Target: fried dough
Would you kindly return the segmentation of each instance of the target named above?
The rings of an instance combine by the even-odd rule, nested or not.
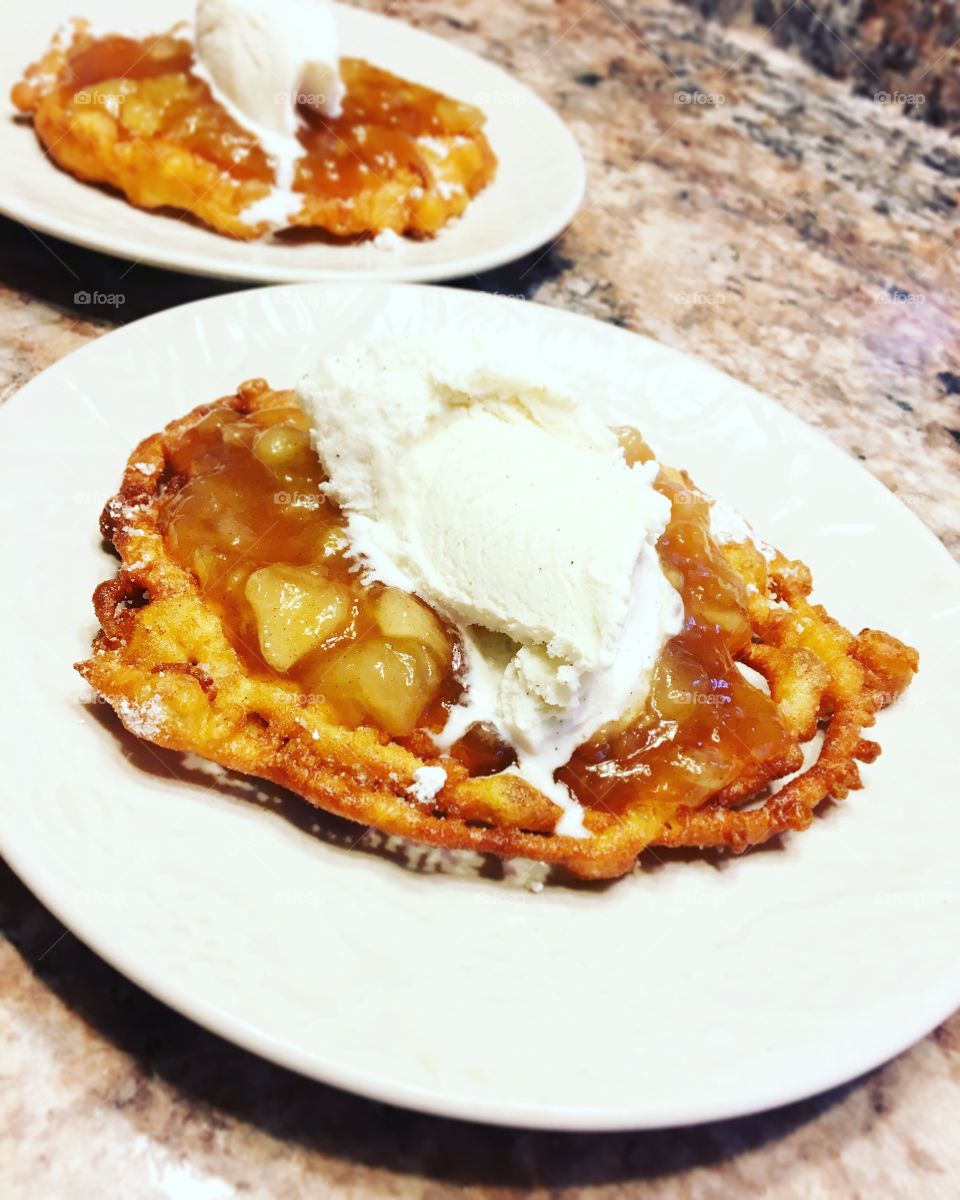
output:
[[[253,134],[234,120],[216,100],[206,82],[193,72],[192,43],[176,31],[140,41],[117,35],[95,36],[83,22],[75,22],[70,42],[58,38],[11,91],[18,111],[31,115],[38,138],[53,161],[79,179],[113,187],[139,208],[179,210],[224,235],[240,239],[259,238],[275,226],[248,210],[271,194],[275,180],[275,165]],[[293,191],[303,196],[301,207],[278,225],[353,239],[386,231],[418,237],[432,237],[493,179],[497,160],[483,131],[484,117],[480,110],[399,78],[356,58],[343,58],[340,70],[347,88],[343,117],[324,122],[305,112],[299,134],[304,156],[297,160]]]
[[[880,746],[862,736],[880,709],[901,694],[917,669],[918,654],[889,634],[867,628],[854,636],[809,599],[813,580],[806,566],[748,542],[723,545],[723,558],[746,587],[753,638],[739,659],[765,678],[787,736],[786,751],[774,761],[755,762],[698,806],[663,809],[644,800],[643,789],[622,813],[591,806],[585,811],[586,839],[553,833],[560,809],[532,786],[510,772],[472,778],[460,762],[431,753],[428,737],[413,738],[419,754],[375,728],[339,725],[326,705],[283,676],[251,672],[191,573],[172,558],[161,529],[164,506],[187,481],[171,464],[170,448],[182,434],[218,405],[245,415],[292,402],[291,393],[274,392],[261,380],[243,384],[236,395],[200,408],[140,443],[130,457],[119,492],[105,505],[100,528],[121,559],[119,573],[96,588],[93,602],[101,625],[90,659],[77,665],[78,672],[111,704],[128,731],[159,746],[200,755],[232,770],[272,780],[323,809],[383,831],[433,845],[541,860],[591,879],[614,878],[632,870],[638,853],[650,846],[746,848],[789,830],[806,829],[821,802],[862,786],[858,763],[874,761]],[[415,771],[427,765],[443,765],[447,783],[426,804],[412,792]],[[816,762],[801,771],[802,747],[821,730],[824,736]],[[777,792],[769,785],[790,775]]]

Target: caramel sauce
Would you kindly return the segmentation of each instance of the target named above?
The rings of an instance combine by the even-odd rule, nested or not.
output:
[[[391,74],[359,58],[341,58],[340,73],[346,89],[340,117],[323,117],[304,101],[297,106],[301,121],[296,135],[304,151],[296,166],[294,190],[328,198],[350,198],[374,182],[405,168],[427,182],[431,176],[416,139],[425,136],[447,137],[475,132],[485,121],[478,109]],[[75,91],[105,83],[122,95],[125,83],[156,80],[156,92],[150,94],[152,133],[161,133],[239,180],[275,181],[272,161],[254,136],[215,101],[208,84],[192,72],[195,57],[189,40],[168,35],[138,40],[111,34],[70,55],[68,81],[60,88],[66,98]],[[117,111],[121,136],[138,133],[135,114],[123,104]]]
[[[657,547],[663,569],[683,598],[685,618],[681,632],[668,641],[655,668],[645,712],[627,728],[579,748],[557,777],[566,783],[584,806],[620,813],[639,798],[667,813],[681,805],[696,807],[710,795],[736,779],[752,761],[758,764],[777,758],[792,744],[770,697],[743,677],[733,657],[752,640],[744,585],[727,564],[709,533],[709,504],[681,474],[661,469],[655,487],[671,501],[671,517]],[[635,430],[620,431],[627,462],[646,461],[654,457]]]
[[[107,35],[68,56],[65,79],[59,90],[65,105],[76,91],[101,87],[123,100],[112,108],[117,119],[117,136],[122,140],[148,135],[162,136],[212,164],[238,182],[259,181],[269,185],[274,179],[274,166],[254,134],[242,127],[214,100],[208,85],[190,72],[194,61],[193,47],[187,39],[163,35],[140,40],[118,35]]]
[[[346,89],[339,118],[323,117],[302,104],[298,109],[305,122],[298,136],[308,156],[297,166],[296,189],[328,196],[353,196],[374,178],[406,168],[427,184],[431,174],[416,140],[423,136],[445,137],[468,134],[477,130],[485,120],[479,110],[354,58],[342,58],[339,70]]]
[[[219,605],[234,642],[252,664],[267,668],[259,651],[254,616],[242,592],[248,576],[258,567],[279,562],[301,566],[321,562],[331,577],[348,583],[352,578],[347,562],[337,550],[344,523],[337,509],[327,503],[319,488],[325,476],[309,446],[306,415],[293,406],[273,408],[241,418],[230,408],[215,408],[168,446],[168,458],[175,478],[185,477],[186,483],[167,499],[161,521],[169,550],[181,565],[197,572],[206,597]],[[302,451],[279,467],[269,467],[253,454],[253,444],[263,430],[282,425],[303,434]]]
[[[70,53],[68,62],[70,79],[64,86],[73,91],[93,86],[103,81],[119,79],[142,80],[176,72],[188,73],[193,60],[192,46],[185,40],[163,36],[135,39],[119,35],[109,35],[95,40],[88,46]]]
[[[349,619],[330,637],[311,648],[284,674],[310,695],[323,697],[345,724],[375,724],[402,741],[420,729],[438,730],[462,691],[456,677],[460,659],[455,636],[434,617],[441,641],[432,633],[429,647],[378,633],[378,603],[383,587],[363,585],[348,557],[343,515],[322,494],[323,472],[309,444],[306,416],[293,403],[241,417],[229,408],[214,408],[167,448],[175,483],[164,503],[161,523],[172,558],[194,572],[248,670],[276,674],[264,657],[258,623],[246,591],[252,572],[277,564],[312,568],[318,579],[341,588],[349,598]],[[619,813],[639,800],[663,808],[697,804],[741,774],[751,760],[762,762],[779,756],[791,744],[771,699],[743,677],[733,658],[751,639],[744,588],[709,536],[709,504],[679,474],[661,469],[656,486],[671,502],[671,518],[657,548],[665,571],[682,595],[685,612],[684,628],[664,646],[644,712],[628,726],[581,747],[558,775],[585,806]],[[476,727],[452,751],[475,774],[490,774],[510,765],[514,755],[487,730]],[[621,435],[627,461],[647,460],[651,454],[634,430]],[[358,664],[353,673],[342,670],[352,652]],[[371,688],[382,690],[381,703],[370,700]],[[264,438],[273,452],[265,463]]]
[[[429,648],[380,633],[375,608],[385,589],[380,585],[365,586],[345,552],[348,546],[343,515],[322,493],[323,471],[310,446],[307,417],[293,404],[239,416],[230,408],[215,408],[167,447],[171,471],[184,483],[165,500],[160,523],[171,557],[196,575],[206,598],[220,616],[230,640],[250,671],[276,674],[265,658],[260,628],[246,589],[254,571],[277,564],[312,568],[320,588],[332,583],[345,598],[349,619],[282,673],[309,695],[330,705],[338,719],[347,724],[376,723],[395,737],[407,736],[417,727],[439,729],[445,721],[445,709],[461,692],[455,678],[455,640],[430,613],[426,616],[440,629]],[[264,461],[263,439],[279,430],[287,446],[281,460]],[[367,702],[374,688],[383,692],[382,703]]]

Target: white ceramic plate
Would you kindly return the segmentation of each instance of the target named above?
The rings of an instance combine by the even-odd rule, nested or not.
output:
[[[349,279],[438,280],[474,274],[512,260],[555,238],[573,217],[584,193],[584,169],[581,154],[567,127],[529,88],[497,67],[447,41],[431,36],[402,22],[341,5],[336,6],[342,54],[364,57],[380,66],[480,106],[488,118],[486,129],[500,165],[494,182],[472,202],[463,218],[427,242],[404,241],[392,251],[365,242],[351,247],[316,244],[285,245],[272,240],[243,244],[173,216],[136,209],[118,195],[81,183],[55,166],[44,154],[29,122],[17,118],[7,97],[11,86],[46,48],[55,29],[69,16],[86,16],[96,28],[140,35],[160,32],[193,13],[190,0],[173,0],[160,14],[151,0],[34,0],[18,10],[16,21],[8,21],[0,45],[0,160],[4,165],[0,187],[0,210],[38,230],[96,250],[150,264],[206,275],[268,282]]]
[[[960,1003],[956,850],[960,835],[958,739],[948,733],[960,671],[960,573],[935,538],[852,460],[766,399],[693,358],[608,326],[536,305],[444,289],[315,285],[241,292],[175,309],[125,327],[63,360],[22,390],[0,413],[0,489],[4,575],[0,615],[6,665],[0,725],[4,771],[0,849],[46,905],[104,957],[167,1002],[242,1045],[317,1078],[420,1109],[496,1122],[583,1129],[656,1126],[729,1116],[786,1102],[848,1079],[901,1051]],[[71,669],[96,631],[89,594],[115,567],[98,545],[97,515],[139,438],[255,374],[290,386],[321,352],[352,335],[468,327],[494,346],[504,330],[522,330],[611,421],[632,420],[662,453],[740,509],[765,537],[813,565],[819,595],[844,622],[884,627],[920,647],[923,668],[907,697],[878,720],[883,757],[865,770],[866,787],[778,847],[724,862],[672,861],[604,888],[547,887],[539,894],[471,873],[468,858],[432,856],[440,871],[419,873],[357,841],[359,829],[319,819],[301,802],[266,807],[124,737]]]

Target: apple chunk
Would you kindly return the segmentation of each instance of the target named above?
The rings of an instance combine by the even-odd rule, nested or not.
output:
[[[401,648],[374,635],[350,646],[325,667],[317,685],[349,718],[357,722],[365,715],[392,736],[407,736],[414,730],[421,714],[434,695],[440,682],[440,676],[434,660],[424,647],[417,645]]]
[[[327,579],[314,568],[276,564],[254,571],[247,580],[245,592],[256,620],[261,651],[268,665],[281,672],[287,671],[307,653],[345,628],[351,617],[350,595],[348,589]]]
[[[416,642],[430,651],[439,663],[446,664],[450,656],[450,642],[440,622],[433,612],[414,596],[389,586],[377,598],[374,608],[375,617],[384,636],[391,640],[402,639]]]

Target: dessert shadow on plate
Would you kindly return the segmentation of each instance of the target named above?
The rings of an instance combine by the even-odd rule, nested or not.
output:
[[[549,887],[579,892],[605,892],[619,881],[581,879],[562,868],[523,860],[502,860],[497,855],[436,848],[382,833],[372,827],[365,827],[313,806],[301,796],[270,781],[227,770],[191,754],[169,750],[140,739],[126,730],[108,703],[95,699],[83,701],[83,710],[114,737],[124,758],[140,771],[155,778],[195,787],[274,813],[301,832],[339,849],[379,858],[417,875],[441,875],[499,884],[514,889],[537,892]],[[740,858],[722,850],[656,847],[642,852],[637,861],[637,872],[646,873],[700,861],[716,871],[730,870]],[[752,848],[747,854],[780,854],[786,849],[782,836]]]

